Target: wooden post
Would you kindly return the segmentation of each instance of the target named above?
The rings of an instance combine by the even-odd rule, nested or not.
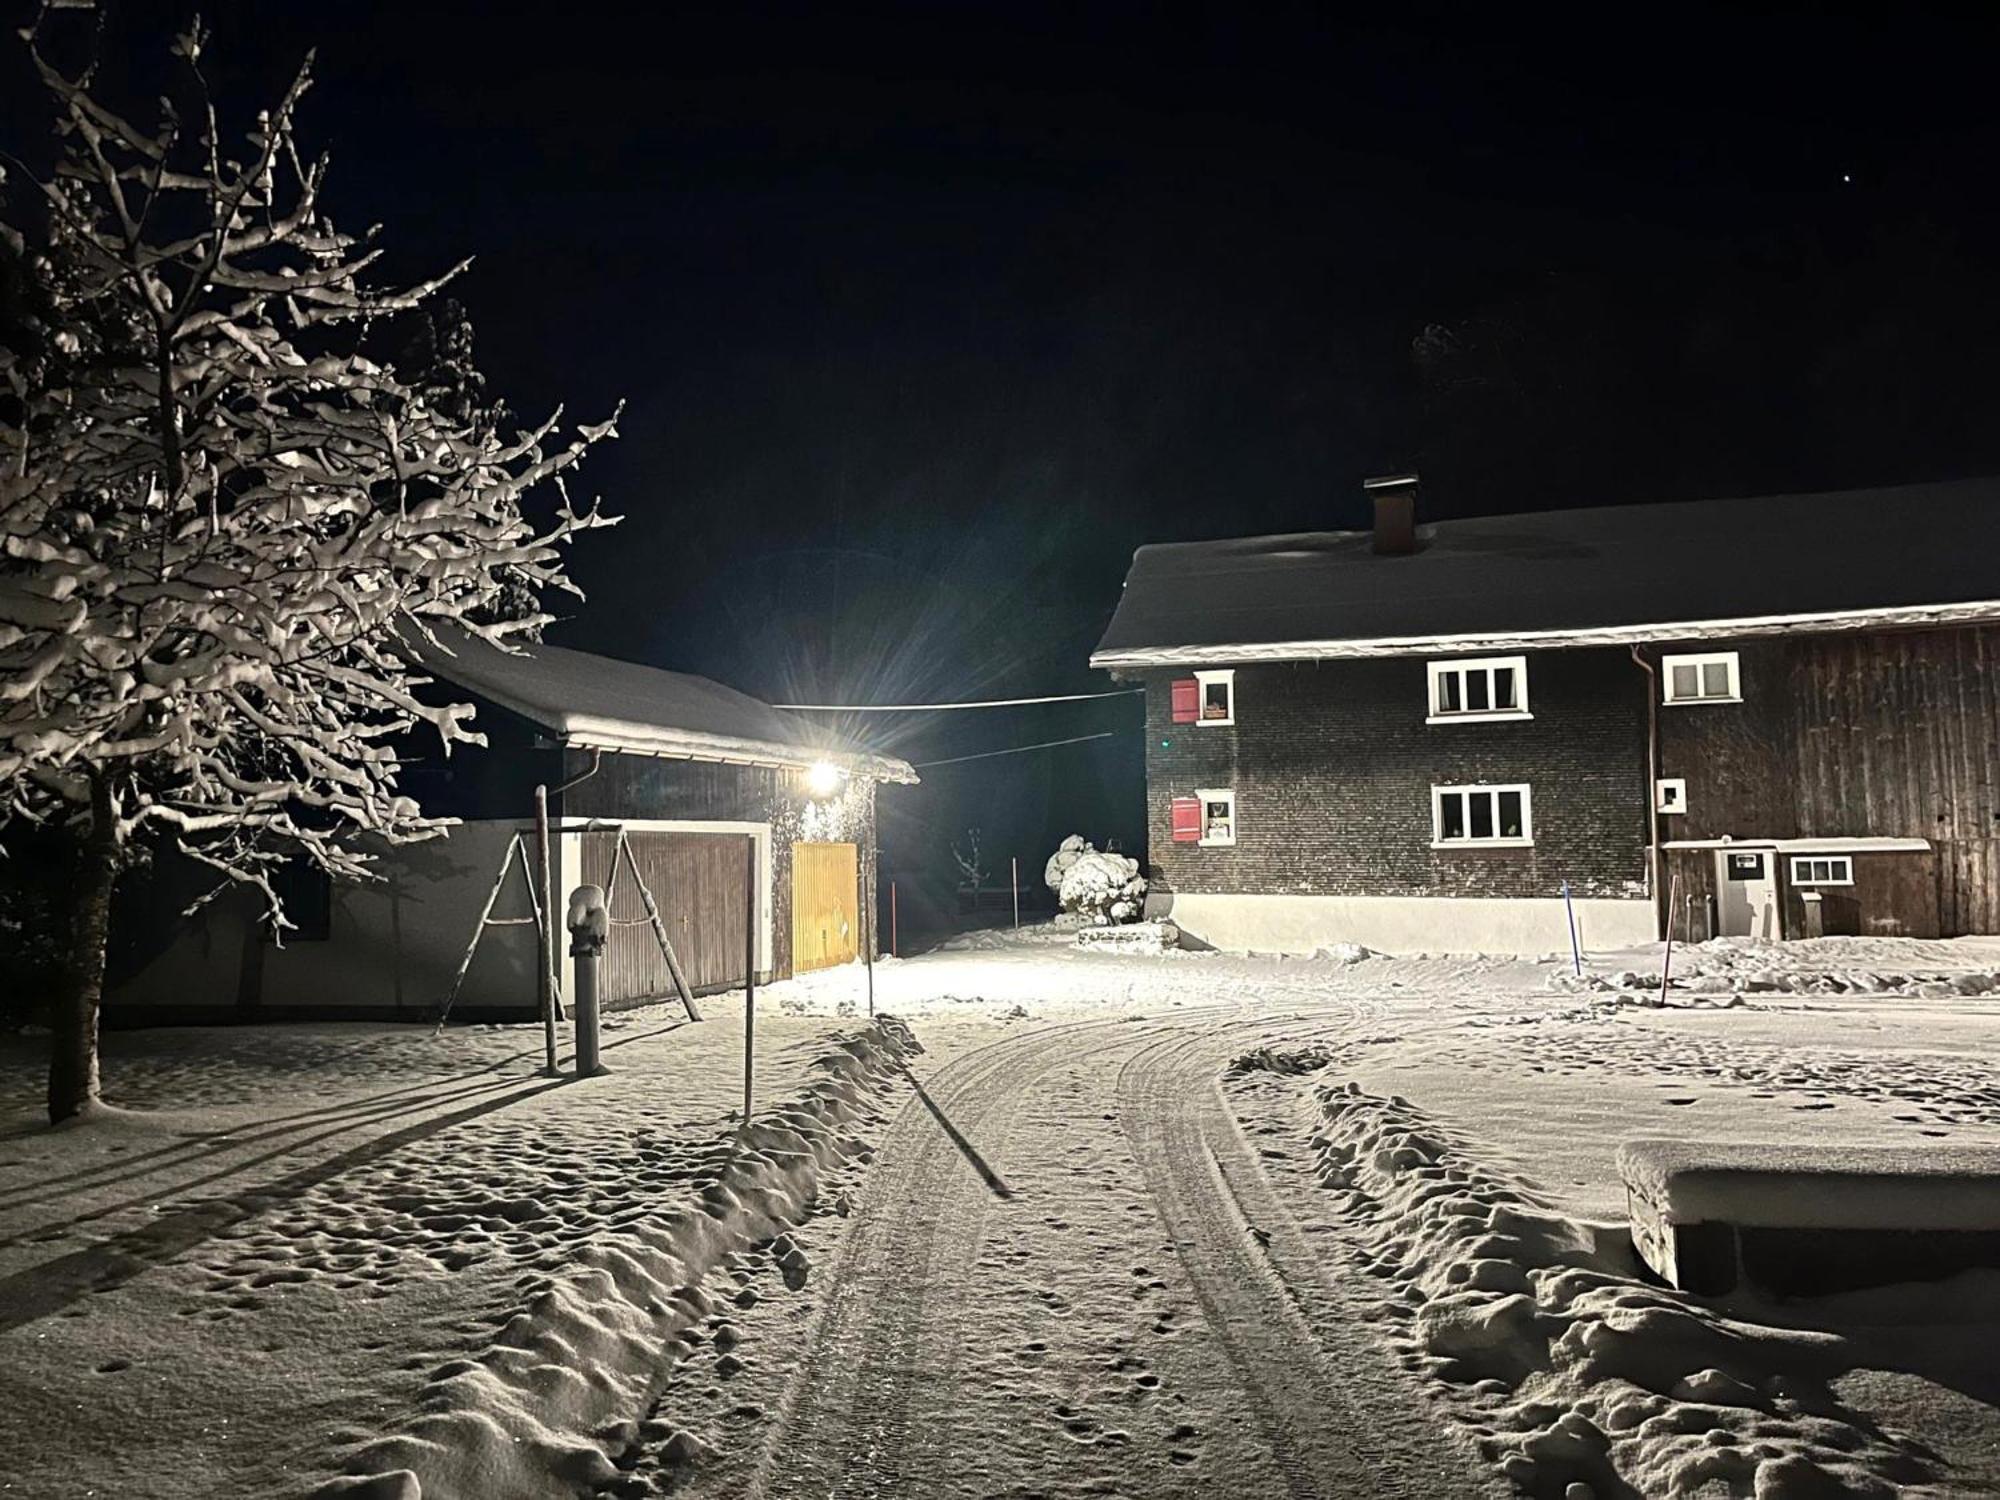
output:
[[[1018,856],[1010,856],[1010,876],[1012,887],[1013,913],[1013,926],[1017,932],[1020,927],[1020,914],[1018,868]]]
[[[534,795],[538,858],[537,876],[541,894],[538,927],[538,1000],[545,1031],[545,1072],[552,1077],[557,1073],[556,997],[557,984],[555,976],[556,950],[553,933],[553,881],[551,867],[551,841],[546,784],[537,784]]]
[[[860,930],[867,982],[867,1014],[872,1020],[874,1013],[873,952],[877,941],[871,911],[873,894],[864,849],[857,875],[858,922]]]
[[[1666,909],[1668,919],[1659,998],[1659,1003],[1663,1008],[1666,1004],[1673,942],[1673,913],[1675,901],[1677,874],[1677,866],[1670,865]]]
[[[745,950],[745,1028],[743,1121],[747,1125],[754,1108],[754,1040],[758,902],[756,836],[746,835],[746,871],[745,894],[746,931]]]
[[[1581,976],[1580,946],[1571,890],[1568,881],[1564,880],[1561,887],[1567,913],[1569,934],[1572,947],[1574,973]]]

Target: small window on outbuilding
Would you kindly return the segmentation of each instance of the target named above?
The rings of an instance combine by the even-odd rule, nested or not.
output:
[[[1739,657],[1736,652],[1697,654],[1671,654],[1661,657],[1661,676],[1663,702],[1669,704],[1741,702]]]
[[[1794,887],[1809,888],[1828,886],[1850,886],[1854,884],[1852,860],[1848,855],[1828,856],[1794,856],[1791,860],[1791,880]]]
[[[1234,723],[1233,685],[1234,669],[1198,671],[1195,676],[1198,689],[1198,722],[1206,726],[1226,726]]]
[[[1200,809],[1200,843],[1205,846],[1233,846],[1236,840],[1235,795],[1233,789],[1207,789],[1198,791],[1196,796]]]

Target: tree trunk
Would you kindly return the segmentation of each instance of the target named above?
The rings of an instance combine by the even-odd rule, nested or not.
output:
[[[98,1050],[99,1012],[106,964],[111,898],[118,862],[117,832],[109,779],[94,774],[91,786],[91,825],[79,854],[76,877],[72,883],[71,944],[64,985],[53,1019],[48,1105],[51,1124],[69,1119],[97,1101],[100,1089]]]

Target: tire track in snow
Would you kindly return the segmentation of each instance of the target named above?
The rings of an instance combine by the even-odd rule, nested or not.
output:
[[[909,1475],[924,1466],[926,1431],[912,1448],[912,1409],[924,1391],[948,1390],[957,1350],[956,1321],[934,1294],[960,1285],[960,1276],[976,1257],[993,1197],[926,1110],[907,1107],[885,1140],[861,1206],[836,1259],[828,1296],[749,1494],[759,1497],[858,1497],[922,1492],[910,1487]],[[954,1060],[925,1084],[942,1109],[996,1161],[1002,1158],[1020,1086],[1092,1033],[1132,1029],[1129,1019],[1049,1027],[989,1044]]]
[[[1269,1455],[1271,1483],[1293,1497],[1480,1494],[1477,1459],[1442,1446],[1405,1395],[1409,1383],[1329,1287],[1304,1234],[1283,1210],[1227,1112],[1218,1084],[1221,1063],[1260,1034],[1301,1024],[1345,1031],[1363,1018],[1360,1006],[1247,1016],[1239,1006],[1218,1006],[1153,1020],[1129,1018],[1059,1026],[1003,1039],[953,1061],[926,1084],[942,1107],[998,1163],[1024,1128],[1022,1100],[1075,1063],[1103,1061],[1106,1133],[1133,1154],[1152,1215],[1169,1230],[1204,1321],[1207,1370],[1236,1376],[1237,1389],[1189,1392],[1239,1412]],[[966,1333],[977,1312],[992,1326],[1000,1290],[968,1276],[1000,1208],[925,1111],[907,1108],[887,1137],[838,1261],[748,1494],[778,1500],[957,1493],[971,1478],[955,1469],[973,1408],[990,1393],[967,1386]],[[1177,1492],[1202,1493],[1215,1482],[1187,1472]],[[1040,1191],[1036,1210],[1070,1209]],[[1046,1464],[1082,1462],[1048,1452]],[[1077,1477],[1048,1471],[1043,1482]]]
[[[1260,1427],[1296,1500],[1372,1495],[1437,1497],[1486,1493],[1474,1455],[1447,1452],[1417,1406],[1402,1397],[1408,1383],[1339,1296],[1302,1230],[1274,1193],[1223,1100],[1217,1075],[1224,1058],[1278,1023],[1308,1019],[1303,1014],[1248,1021],[1216,1031],[1168,1036],[1143,1047],[1127,1062],[1119,1078],[1120,1116],[1207,1320],[1254,1402]],[[1336,1013],[1351,1026],[1356,1012]]]

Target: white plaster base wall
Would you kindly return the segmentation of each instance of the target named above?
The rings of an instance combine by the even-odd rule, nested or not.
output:
[[[1569,948],[1569,929],[1563,900],[1460,897],[1343,897],[1267,894],[1217,894],[1183,891],[1148,907],[1148,916],[1168,916],[1192,937],[1223,951],[1306,953],[1341,943],[1356,943],[1383,953],[1450,952],[1538,955]],[[1653,941],[1657,938],[1653,902],[1643,899],[1579,899],[1574,903],[1579,939],[1585,949],[1622,948]]]
[[[513,821],[471,821],[454,826],[446,837],[379,851],[375,881],[334,885],[329,938],[320,942],[292,938],[281,948],[264,942],[259,923],[262,900],[246,890],[231,891],[203,909],[147,968],[114,988],[109,1000],[120,1006],[158,1005],[205,1010],[236,1009],[248,990],[272,1010],[296,1007],[377,1015],[433,1015],[446,998],[515,833],[533,828]],[[535,1008],[536,936],[530,925],[487,928],[458,998],[466,1006]],[[492,912],[496,918],[530,915],[528,892],[516,863]]]

